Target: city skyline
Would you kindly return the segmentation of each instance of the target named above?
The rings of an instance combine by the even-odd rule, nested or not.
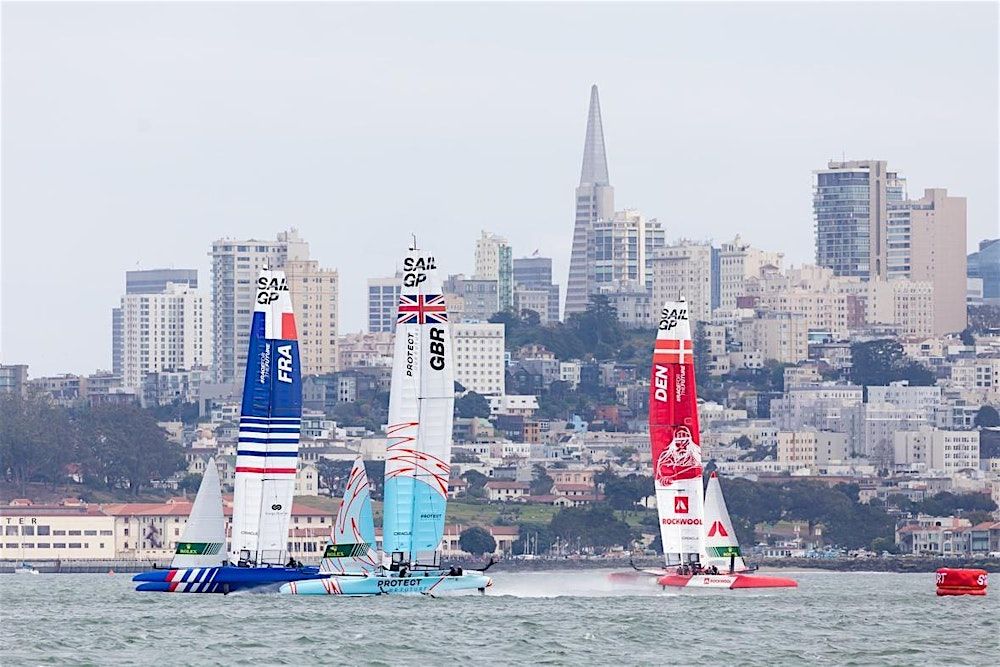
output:
[[[313,259],[340,272],[341,333],[364,329],[366,279],[392,275],[413,233],[439,256],[444,273],[472,275],[474,241],[483,229],[509,239],[515,259],[539,250],[553,259],[553,276],[564,290],[573,226],[572,188],[577,184],[589,86],[599,85],[609,168],[620,208],[634,207],[663,224],[668,241],[683,237],[723,242],[739,234],[756,247],[785,254],[786,264],[813,263],[812,172],[833,158],[885,160],[907,176],[910,198],[919,198],[924,188],[939,187],[968,201],[968,251],[996,235],[996,77],[995,6],[822,7],[792,4],[782,8],[802,30],[774,34],[772,6],[727,8],[775,39],[767,46],[728,28],[710,35],[712,7],[634,7],[678,34],[660,42],[611,39],[584,52],[554,34],[555,44],[532,43],[502,61],[488,50],[457,65],[436,49],[398,67],[327,71],[353,47],[340,24],[383,17],[388,35],[406,31],[411,10],[318,6],[313,27],[263,6],[238,15],[241,36],[219,36],[213,27],[229,19],[225,8],[59,7],[63,22],[48,21],[52,7],[4,7],[3,362],[29,364],[33,375],[111,367],[107,313],[120,299],[126,269],[175,267],[200,269],[203,293],[210,291],[208,248],[218,238],[271,238],[295,226],[310,243]],[[542,39],[566,14],[554,7],[515,7],[488,30],[503,31],[532,18],[516,35]],[[896,90],[884,90],[885,68],[856,69],[865,59],[832,46],[847,36],[885,40]],[[203,14],[182,59],[147,47],[187,25],[193,12]],[[626,33],[620,17],[604,24],[600,5],[572,10],[613,34]],[[254,50],[266,37],[289,47],[281,68]],[[870,99],[877,84],[884,101],[828,107],[833,95]],[[815,43],[791,63],[782,54],[808,40]],[[447,91],[458,83],[472,89],[471,99],[458,100]],[[469,7],[423,9],[425,15],[474,11]],[[927,78],[936,81],[933,101],[920,96]],[[327,47],[323,29],[335,31],[341,47]],[[225,54],[210,48],[216,37],[225,40]],[[807,26],[823,16],[823,35]],[[358,227],[375,231],[351,238]],[[631,19],[629,29],[650,30]],[[84,61],[67,64],[67,52]]]

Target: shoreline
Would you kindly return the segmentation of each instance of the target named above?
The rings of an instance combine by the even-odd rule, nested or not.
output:
[[[1000,574],[1000,559],[975,558],[971,559],[915,558],[892,557],[864,559],[825,559],[803,558],[770,559],[759,561],[760,571],[774,573],[791,570],[804,571],[919,573],[930,573],[942,567],[976,568]],[[534,572],[609,569],[632,570],[631,560],[624,558],[536,558],[531,560],[511,559],[499,560],[489,569],[493,572]],[[169,570],[169,563],[131,560],[39,560],[26,561],[42,573],[77,574],[137,573],[158,567]],[[442,563],[449,565],[453,563],[467,569],[482,569],[490,562],[485,559],[458,558],[454,559],[443,558]],[[638,568],[662,568],[663,560],[656,558],[644,557],[633,561]],[[16,564],[22,561],[0,561],[0,574],[12,574]]]

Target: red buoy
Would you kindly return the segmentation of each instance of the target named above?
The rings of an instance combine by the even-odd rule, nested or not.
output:
[[[963,595],[986,595],[988,580],[988,574],[985,570],[979,569],[939,568],[936,572],[936,594],[940,596]]]

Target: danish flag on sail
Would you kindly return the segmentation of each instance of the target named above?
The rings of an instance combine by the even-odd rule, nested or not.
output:
[[[661,313],[653,354],[649,403],[649,419],[652,456],[663,547],[669,565],[701,555],[704,537],[701,453],[693,356],[693,349],[687,303],[682,300],[678,302],[666,302]]]

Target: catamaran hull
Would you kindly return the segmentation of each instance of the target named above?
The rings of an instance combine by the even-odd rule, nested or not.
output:
[[[249,568],[230,566],[218,567],[156,570],[139,573],[132,579],[140,584],[135,589],[142,592],[201,593],[218,593],[227,594],[231,592],[253,590],[277,590],[279,586],[291,581],[301,581],[328,576],[318,574],[318,568],[313,567],[303,568]]]
[[[797,582],[787,578],[735,573],[737,574],[713,575],[687,575],[669,574],[658,579],[658,583],[665,588],[669,587],[693,589],[727,589],[731,590],[744,589],[777,588],[792,588],[797,587]]]
[[[315,580],[296,581],[280,586],[279,593],[298,595],[329,595],[362,596],[409,594],[427,594],[434,595],[464,590],[475,590],[484,591],[493,584],[491,577],[476,573],[471,573],[454,576],[443,573],[420,573],[405,577],[372,575],[368,576],[336,576]]]

